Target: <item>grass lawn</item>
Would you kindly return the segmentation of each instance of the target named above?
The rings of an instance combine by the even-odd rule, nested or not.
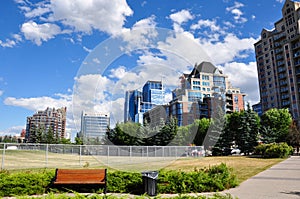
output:
[[[22,169],[36,170],[42,168],[47,168],[52,169],[56,168],[85,167],[88,162],[88,168],[108,168],[110,171],[119,170],[133,171],[138,172],[148,170],[158,170],[162,168],[175,170],[192,171],[190,170],[205,168],[223,163],[232,168],[234,173],[237,177],[239,183],[276,164],[284,160],[285,159],[270,159],[252,158],[241,156],[208,157],[203,158],[181,157],[176,159],[174,157],[170,159],[159,157],[161,158],[122,157],[112,156],[108,158],[101,156],[80,156],[73,154],[69,154],[47,153],[47,161],[46,159],[45,151],[15,151],[7,151],[4,159],[2,167],[7,170],[24,170]],[[0,151],[0,157],[2,160],[2,154]]]
[[[280,162],[285,159],[270,159],[252,158],[241,156],[225,156],[221,157],[207,157],[198,159],[196,158],[192,158],[180,159],[174,162],[165,169],[179,169],[185,171],[192,171],[190,170],[205,168],[222,163],[224,163],[228,166],[232,168],[234,173],[237,177],[239,183],[263,171]]]

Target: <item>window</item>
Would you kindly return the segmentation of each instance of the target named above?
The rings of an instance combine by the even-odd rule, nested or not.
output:
[[[202,80],[209,80],[209,76],[207,75],[202,75]]]
[[[234,99],[235,103],[238,103],[238,96],[234,96]]]
[[[201,87],[197,86],[193,86],[193,90],[201,90]]]
[[[193,84],[196,85],[200,85],[200,81],[193,81]]]
[[[202,85],[205,86],[210,86],[210,83],[208,82],[202,82]]]

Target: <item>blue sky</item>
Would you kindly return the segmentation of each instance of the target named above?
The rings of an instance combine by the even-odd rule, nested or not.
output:
[[[204,61],[210,61],[224,71],[228,76],[233,86],[240,87],[247,95],[246,100],[253,104],[259,102],[259,96],[255,58],[253,45],[259,38],[262,28],[273,29],[273,24],[281,18],[282,0],[239,0],[235,1],[227,0],[180,0],[176,1],[164,0],[159,1],[113,0],[108,1],[100,0],[5,0],[0,3],[0,135],[11,134],[19,134],[26,124],[26,117],[31,115],[38,110],[42,110],[48,107],[60,107],[67,106],[68,110],[67,123],[67,130],[70,135],[74,135],[78,130],[79,115],[81,111],[88,111],[111,112],[112,122],[123,121],[123,112],[124,94],[126,90],[139,88],[148,80],[163,80],[167,89],[175,88],[178,84],[178,76],[183,72],[188,72],[194,64]],[[170,99],[170,95],[166,95],[166,101]]]

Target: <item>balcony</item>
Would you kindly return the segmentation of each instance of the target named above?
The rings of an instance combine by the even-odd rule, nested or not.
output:
[[[226,103],[226,107],[229,107],[227,108],[233,107],[233,104],[231,103]]]
[[[285,79],[286,77],[286,75],[284,74],[279,74],[278,77],[280,79]]]
[[[284,93],[285,92],[289,91],[288,87],[284,87],[280,89],[280,92]]]
[[[282,95],[281,98],[282,100],[289,99],[289,95]]]
[[[279,73],[284,72],[287,70],[283,67],[279,67],[278,70]]]
[[[275,54],[277,54],[283,52],[283,49],[282,48],[278,48],[276,49],[275,50]]]
[[[293,44],[292,47],[293,50],[299,48],[300,48],[300,42]]]
[[[296,51],[298,52],[294,53],[293,57],[294,55],[294,59],[295,58],[300,56],[300,51]]]
[[[283,101],[282,104],[283,107],[288,106],[290,105],[290,101]]]
[[[300,64],[300,60],[298,60],[294,62],[294,66],[299,66]]]
[[[281,66],[284,65],[284,62],[282,61],[278,61],[277,64],[277,66]]]
[[[282,86],[287,85],[287,81],[281,81],[279,82],[280,86]],[[299,81],[298,83],[300,83]]]
[[[276,35],[273,37],[274,41],[284,38],[286,35],[284,32],[282,33],[281,33],[277,35]]]
[[[276,58],[276,60],[281,60],[285,58],[281,55],[277,55]]]

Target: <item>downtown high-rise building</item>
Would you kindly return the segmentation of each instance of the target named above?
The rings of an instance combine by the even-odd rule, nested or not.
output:
[[[125,95],[124,114],[124,122],[128,122],[129,121],[143,124],[143,117],[144,113],[145,113],[158,105],[163,105],[164,101],[164,92],[163,85],[162,81],[147,81],[144,85],[142,89],[140,90],[137,89],[135,90],[126,91]]]
[[[97,140],[100,142],[105,138],[107,130],[110,125],[110,117],[109,113],[103,113],[89,112],[91,113],[86,112],[82,112],[81,119],[81,134],[83,138],[84,141],[88,141]]]
[[[43,111],[39,111],[34,114],[31,116],[27,117],[26,130],[25,138],[26,142],[35,142],[34,139],[36,139],[37,133],[41,129],[44,133],[48,133],[50,129],[51,131],[52,129],[54,137],[65,138],[66,136],[66,113],[67,109],[68,108],[64,107],[57,109],[48,107],[48,108]]]
[[[292,0],[286,0],[281,11],[282,11],[282,18],[275,22],[273,30],[262,29],[260,40],[254,44],[255,48],[259,84],[262,113],[272,108],[288,108],[290,111],[293,117],[299,124],[300,104],[300,27],[300,2],[290,1]]]

